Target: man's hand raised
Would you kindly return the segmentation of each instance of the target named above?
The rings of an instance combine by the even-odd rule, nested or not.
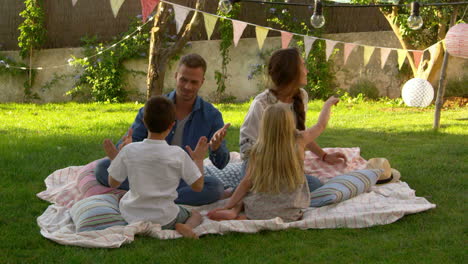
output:
[[[225,137],[227,133],[227,129],[229,128],[231,124],[229,123],[227,123],[221,128],[217,131],[215,133],[211,139],[209,143],[210,147],[212,151],[216,151],[221,145],[223,140]]]

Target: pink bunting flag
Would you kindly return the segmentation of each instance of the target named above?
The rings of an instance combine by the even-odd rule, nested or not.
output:
[[[179,33],[183,25],[188,14],[190,10],[184,7],[177,5],[173,5],[173,8],[175,16],[177,33]]]
[[[333,50],[335,46],[338,42],[337,41],[329,40],[325,40],[326,42],[326,60],[328,60],[333,51]]]
[[[233,40],[236,47],[247,25],[247,23],[241,21],[233,20],[232,19],[233,29]]]
[[[147,22],[146,21],[148,17],[153,11],[159,2],[161,0],[141,0],[142,12],[142,16],[143,22]]]
[[[308,58],[308,56],[312,47],[312,46],[316,39],[315,37],[304,36],[304,44],[305,54],[305,58]]]
[[[78,0],[72,0],[72,5],[75,6]]]
[[[420,62],[423,54],[423,51],[413,51],[413,56],[416,69],[420,68],[419,67]]]
[[[293,34],[289,32],[281,31],[282,48],[284,48],[282,49],[288,48],[290,42],[293,36]]]
[[[350,54],[357,45],[353,43],[345,43],[344,46],[344,63],[345,65]]]
[[[381,68],[383,69],[385,65],[390,53],[391,53],[392,49],[386,48],[381,48]]]

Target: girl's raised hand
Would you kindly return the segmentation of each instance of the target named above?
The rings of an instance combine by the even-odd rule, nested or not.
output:
[[[340,99],[338,97],[332,96],[330,98],[329,97],[325,103],[330,105],[334,105],[338,104],[338,103]]]

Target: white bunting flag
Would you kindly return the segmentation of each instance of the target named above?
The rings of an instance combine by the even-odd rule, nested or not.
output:
[[[115,18],[116,17],[117,17],[119,11],[121,7],[125,0],[110,0],[111,7]]]
[[[233,20],[232,19],[233,27],[233,40],[236,47],[247,25],[247,23],[241,21]]]
[[[397,51],[398,55],[398,62],[399,68],[400,70],[406,58],[407,50],[402,49],[398,49]]]
[[[72,0],[72,5],[75,6],[78,0]]]
[[[369,62],[372,55],[375,49],[375,47],[373,46],[364,46],[364,66],[366,66]]]
[[[353,43],[345,43],[344,46],[344,63],[345,65],[350,54],[357,45]]]
[[[337,41],[330,40],[326,40],[326,60],[328,61],[329,58],[333,51],[334,47],[337,43]]]
[[[216,25],[217,19],[217,17],[209,14],[207,13],[203,13],[205,25],[205,27],[207,34],[208,39],[209,41]]]
[[[308,58],[308,56],[312,47],[312,46],[316,39],[315,37],[304,36],[304,44],[305,54],[305,58]]]
[[[293,36],[293,34],[289,32],[283,31],[281,31],[282,48],[284,48],[282,49],[288,48],[290,42]]]
[[[173,7],[175,15],[176,25],[177,32],[178,34],[181,29],[190,10],[184,7],[177,5],[173,5]]]
[[[256,26],[256,34],[257,40],[259,47],[260,51],[262,49],[264,42],[267,36],[269,30],[268,29],[264,27]]]
[[[381,48],[381,68],[383,69],[385,65],[390,53],[391,53],[392,49],[386,48]]]

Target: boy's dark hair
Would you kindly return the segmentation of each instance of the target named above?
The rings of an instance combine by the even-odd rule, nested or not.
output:
[[[150,132],[155,133],[159,133],[163,132],[169,128],[171,124],[175,121],[175,107],[172,101],[167,98],[163,96],[156,96],[149,99],[146,103],[144,109],[144,123],[146,127]]]
[[[193,53],[192,54],[188,54],[184,56],[180,59],[178,67],[184,65],[189,68],[197,68],[201,67],[202,68],[204,73],[206,72],[207,66],[206,62],[199,54]]]

